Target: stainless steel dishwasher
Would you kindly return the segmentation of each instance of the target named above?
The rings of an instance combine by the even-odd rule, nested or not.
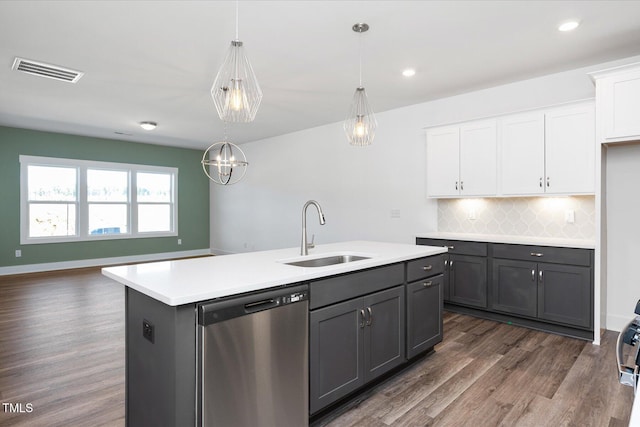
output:
[[[201,371],[200,386],[202,427],[231,427],[252,426],[295,427],[308,426],[308,285],[280,289],[227,300],[201,304],[198,308],[201,349]]]

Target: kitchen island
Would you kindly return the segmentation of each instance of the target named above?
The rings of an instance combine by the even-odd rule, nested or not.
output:
[[[404,304],[407,275],[417,283],[428,274],[436,274],[440,262],[422,266],[422,261],[446,252],[446,248],[400,244],[358,241],[317,246],[308,256],[301,257],[297,248],[103,268],[103,274],[125,285],[126,321],[126,416],[128,425],[181,426],[202,425],[202,400],[200,379],[202,375],[202,323],[198,311],[202,304],[250,295],[260,291],[286,288],[291,286],[308,285],[311,304],[320,314],[345,299],[358,300],[367,293],[382,293],[402,289],[402,295],[398,300]],[[344,255],[358,260],[317,267],[303,267],[289,263]],[[396,333],[399,343],[404,344],[404,305],[401,315],[402,333]],[[442,305],[441,286],[435,286],[436,308]],[[401,357],[392,366],[406,362],[406,353],[402,347]],[[425,289],[434,282],[424,281]],[[438,340],[425,342],[432,347]],[[366,325],[373,323],[370,313]],[[417,349],[424,350],[415,339]],[[365,308],[371,313],[371,304]],[[319,297],[314,301],[314,291]],[[424,270],[425,275],[415,273]]]

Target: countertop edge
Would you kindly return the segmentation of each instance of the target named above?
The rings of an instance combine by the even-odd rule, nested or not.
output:
[[[551,238],[527,236],[497,235],[462,233],[437,232],[416,233],[415,238],[447,239],[452,240],[469,241],[493,243],[516,244],[538,246],[548,246],[572,248],[583,249],[595,249],[595,240],[585,239]]]

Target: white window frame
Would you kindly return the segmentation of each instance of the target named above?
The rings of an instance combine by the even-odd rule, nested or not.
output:
[[[130,239],[178,236],[178,168],[121,163],[47,157],[20,155],[20,245],[34,244],[125,239]],[[52,166],[77,168],[77,196],[76,228],[77,236],[59,236],[29,237],[28,169],[29,165],[38,166]],[[87,169],[98,169],[128,172],[129,183],[128,212],[128,233],[114,234],[89,234],[88,225],[88,208],[90,204],[87,199]],[[138,208],[137,195],[136,176],[138,172],[169,174],[172,178],[172,191],[170,204],[171,224],[171,230],[159,232],[139,232],[137,213]],[[140,204],[150,204],[146,202]]]

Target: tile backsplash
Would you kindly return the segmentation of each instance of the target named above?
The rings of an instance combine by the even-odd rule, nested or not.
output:
[[[579,239],[595,239],[595,196],[572,196],[570,197],[530,197],[508,198],[458,199],[439,199],[438,204],[438,231],[443,232],[548,237]],[[569,222],[571,215],[573,215],[573,223]]]

